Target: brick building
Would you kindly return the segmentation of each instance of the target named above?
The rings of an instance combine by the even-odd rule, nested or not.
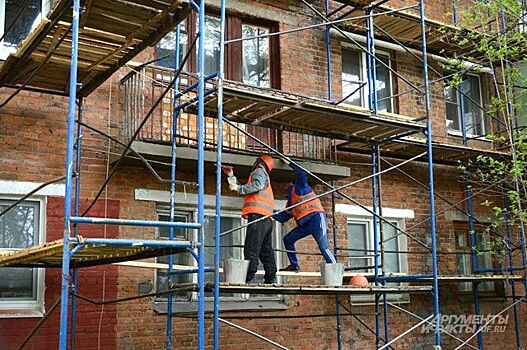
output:
[[[372,174],[370,145],[392,135],[402,124],[423,131],[422,122],[415,121],[428,112],[422,95],[412,88],[423,83],[423,65],[419,59],[420,41],[405,36],[409,51],[379,30],[401,29],[419,35],[420,18],[416,8],[378,17],[375,46],[377,106],[381,122],[370,122],[368,55],[360,48],[366,43],[365,24],[357,20],[327,31],[330,36],[331,75],[327,71],[326,29],[310,5],[324,13],[324,1],[232,0],[227,2],[226,37],[225,68],[225,93],[231,104],[225,104],[226,116],[236,123],[223,125],[223,163],[234,166],[239,177],[245,179],[256,156],[268,150],[243,132],[248,132],[287,155],[334,186],[343,186]],[[198,125],[193,91],[179,103],[190,102],[172,127],[174,93],[166,94],[156,107],[155,103],[174,76],[175,25],[179,7],[161,24],[146,23],[132,16],[119,18],[119,6],[142,9],[166,6],[177,1],[101,1],[84,1],[81,16],[81,35],[93,35],[80,45],[79,88],[83,101],[79,213],[89,208],[89,217],[169,221],[170,184],[156,178],[140,159],[146,159],[161,179],[170,179],[172,133],[176,130],[177,151],[176,222],[196,222],[197,202]],[[0,109],[0,210],[4,210],[22,195],[65,173],[68,103],[68,75],[55,82],[55,76],[69,71],[71,40],[66,34],[71,17],[56,14],[70,1],[32,0],[26,9],[17,2],[0,0],[1,31],[5,33],[0,52],[3,59],[21,47],[16,57],[7,59],[0,73],[0,102],[9,99],[17,87],[25,87]],[[496,314],[511,304],[512,282],[498,273],[487,281],[449,278],[445,276],[473,276],[466,186],[457,165],[481,154],[503,155],[483,136],[499,127],[483,110],[495,92],[486,69],[464,75],[462,83],[471,99],[440,81],[430,84],[430,115],[434,145],[438,274],[444,277],[439,286],[440,313],[444,315],[474,315],[474,288],[477,283],[482,315]],[[77,317],[73,340],[76,349],[165,349],[166,345],[167,296],[167,271],[159,268],[107,264],[77,270]],[[384,272],[403,276],[432,274],[430,207],[427,155],[380,176],[384,245]],[[336,296],[223,293],[220,303],[221,317],[262,335],[290,349],[337,349]],[[29,340],[25,349],[52,349],[58,347],[61,276],[59,268],[8,267],[0,269],[0,349],[17,349],[44,316],[50,314]],[[23,249],[62,239],[65,187],[60,181],[40,190],[0,218],[0,250]],[[331,246],[338,247],[337,258],[354,272],[373,274],[374,222],[372,213],[338,194],[321,198],[330,218]],[[340,296],[342,349],[370,349],[375,347],[375,294]],[[217,121],[212,98],[206,101],[204,205],[205,265],[213,266],[215,209]],[[450,32],[439,23],[453,25],[451,1],[424,2],[428,28],[430,79],[443,75],[442,57],[464,49],[448,43]],[[435,312],[430,293],[400,293],[387,295],[389,332],[392,339]],[[190,349],[198,347],[197,291],[180,291],[173,296],[173,348]],[[78,224],[78,234],[84,237],[167,240],[167,228]],[[501,315],[508,321],[502,330],[482,332],[481,349],[516,349],[514,315],[521,333],[527,328],[525,302]],[[215,73],[219,58],[220,1],[208,1],[205,22],[205,74]],[[192,41],[197,31],[197,14],[190,11],[180,25],[181,59],[191,49],[180,80],[181,90],[195,82],[198,63]],[[389,142],[380,146],[380,170],[426,151],[425,137],[419,133],[400,142]],[[280,120],[262,106],[254,123],[232,104],[249,99],[263,103],[282,103],[280,113],[298,109],[323,115],[319,124],[293,116]],[[273,346],[225,324],[220,325],[220,347],[234,349],[269,349]],[[242,198],[222,188],[221,224],[222,232],[244,224],[240,216]],[[491,222],[492,212],[480,203],[497,195],[491,188],[473,188],[473,212],[478,233]],[[396,349],[433,349],[434,332],[419,328],[393,344]],[[297,244],[303,271],[317,272],[323,260],[313,240],[308,237]],[[369,209],[373,207],[372,182],[369,178],[341,191]],[[277,168],[271,175],[279,208],[286,206],[281,186],[295,176],[277,156]],[[222,237],[222,258],[241,258],[244,230]],[[136,21],[158,29],[129,42],[118,31]],[[286,265],[282,236],[292,228],[275,223],[273,238],[279,268]],[[465,329],[442,335],[442,349],[454,349],[475,331]],[[205,345],[212,349],[212,293],[205,294]],[[279,275],[279,284],[319,284],[319,277]],[[492,254],[483,252],[475,257],[481,269],[502,267]],[[111,35],[124,43],[114,60],[102,37]],[[198,238],[193,230],[177,229],[175,238],[193,242]],[[340,6],[354,1],[329,1],[330,9],[340,16],[351,8]],[[106,33],[90,28],[93,18],[115,25]],[[88,303],[150,294],[154,296],[114,304]],[[196,274],[174,276],[175,284],[197,284]],[[173,263],[182,266],[195,266],[189,254],[177,254]],[[115,173],[93,207],[89,205],[113,168]],[[361,116],[367,121],[349,134],[348,115],[359,125]],[[390,0],[386,5],[394,9],[412,5],[404,1]],[[308,26],[314,27],[277,36],[265,34]],[[483,248],[494,236],[480,234],[477,245]],[[516,296],[525,294],[521,277],[514,283]],[[149,110],[151,116],[133,141],[134,133]],[[166,255],[142,261],[167,264]],[[46,32],[38,45],[28,45],[39,36],[30,33]],[[312,179],[318,194],[329,188]],[[119,157],[130,141],[131,148],[121,162]],[[403,287],[415,284],[405,280],[390,286]],[[43,13],[53,10],[47,20],[38,25]],[[521,256],[515,255],[513,265],[521,265]],[[397,229],[408,231],[411,237],[398,233]],[[469,344],[478,349],[476,336]],[[97,129],[114,137],[112,142]],[[97,61],[100,54],[111,61]],[[256,36],[257,40],[235,41]],[[45,25],[53,22],[53,32]]]

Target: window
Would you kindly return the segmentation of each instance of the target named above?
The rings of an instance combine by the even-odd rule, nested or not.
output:
[[[243,247],[245,236],[245,230],[242,229],[221,237],[221,260],[232,258],[243,259]],[[213,211],[207,211],[205,217],[205,222],[204,226],[205,234],[205,265],[209,267],[214,266],[214,248],[215,216]],[[241,218],[239,212],[233,211],[226,211],[222,213],[221,222],[221,232],[226,231],[242,225],[246,223],[245,219]],[[250,299],[264,300],[266,299],[277,300],[277,296],[259,295],[235,294],[230,294],[222,293],[222,300],[227,301],[246,301]],[[168,276],[166,270],[157,270],[156,285],[157,291],[168,290]],[[174,265],[197,266],[195,260],[188,254],[176,254],[174,257]],[[193,230],[176,230],[175,235],[175,239],[190,240],[197,240],[197,231]],[[172,277],[175,284],[197,282],[197,274],[185,274]],[[175,301],[194,301],[197,297],[197,293],[183,292],[178,294]],[[276,224],[274,228],[273,237],[273,247],[281,247],[281,242],[280,225]],[[176,215],[176,221],[187,221],[196,216],[195,212],[180,213]],[[158,210],[158,219],[164,221],[168,221],[168,212],[165,207]],[[159,229],[159,236],[162,238],[168,238],[168,228]],[[168,263],[168,257],[160,257],[157,261],[161,263]],[[263,283],[263,276],[256,275],[255,282],[259,283]],[[166,295],[155,299],[158,301],[166,301]],[[205,280],[213,280],[213,275],[208,273]],[[280,266],[279,255],[277,251],[276,255],[277,265]],[[220,281],[224,281],[224,276],[220,273]],[[212,298],[212,293],[207,293],[206,297]],[[264,266],[259,266],[260,271]]]
[[[456,256],[457,272],[461,275],[473,275],[472,266],[472,259],[470,238],[470,234],[467,224],[456,224],[454,233],[457,253]],[[496,267],[493,260],[492,253],[489,249],[489,244],[490,242],[488,234],[483,234],[483,227],[478,227],[476,233],[477,267],[481,269]],[[480,282],[478,290],[481,292],[503,292],[503,283],[500,281],[488,281],[486,282]],[[463,282],[459,284],[459,290],[462,292],[472,292],[472,282]]]
[[[156,65],[168,68],[173,68],[175,63],[175,54],[176,30],[170,32],[158,42],[156,49]],[[186,29],[186,22],[182,22],[180,25],[180,64],[188,50],[188,35]]]
[[[0,217],[0,250],[5,251],[18,250],[40,244],[43,240],[42,236],[43,224],[42,203],[39,201],[24,201],[8,212],[4,215]],[[0,310],[31,310],[42,313],[43,276],[40,269],[32,268],[0,268]],[[0,200],[0,211],[4,210],[14,202],[10,200]]]
[[[49,10],[50,4],[50,0],[30,0],[27,6],[23,9],[24,1],[16,0],[0,0],[0,36],[6,34],[4,39],[1,43],[0,59],[5,59],[11,53],[16,51],[20,42],[27,37],[32,30],[36,28],[43,16]]]
[[[241,43],[237,43],[226,46],[225,55],[225,77],[230,80],[241,81],[247,84],[262,87],[270,87],[279,88],[279,79],[275,77],[278,70],[278,56],[275,48],[278,42],[277,38],[264,37],[251,40],[246,40]],[[205,74],[212,74],[218,70],[219,58],[220,22],[219,17],[208,14],[205,18]],[[268,34],[276,28],[273,24],[249,20],[227,14],[226,39],[246,38]],[[156,51],[156,58],[161,59],[155,64],[171,68],[174,64],[174,56],[175,30],[158,43]],[[197,31],[197,21],[194,15],[181,26],[181,58],[183,58],[188,46],[188,39],[193,37]],[[189,60],[188,70],[195,72],[197,67],[197,57],[195,53]]]
[[[156,283],[156,289],[158,292],[170,289],[168,282],[168,270],[157,270]],[[188,230],[184,229],[174,229],[174,239],[187,241],[190,240]],[[182,284],[191,282],[190,275],[184,274],[173,276],[172,281],[173,284]],[[188,257],[184,254],[175,254],[173,261],[174,265],[188,265]],[[158,228],[158,237],[161,239],[169,239],[169,228],[161,227],[163,228]],[[174,217],[176,222],[189,222],[189,215],[184,213],[177,213]],[[158,213],[158,219],[161,221],[169,221],[169,212],[165,210],[160,210]],[[157,262],[160,263],[168,264],[168,256],[157,257]],[[184,292],[175,293],[176,299],[179,299],[187,297],[188,293]],[[161,300],[166,300],[167,296],[165,295],[157,298]]]
[[[348,241],[350,252],[349,266],[353,268],[355,272],[374,273],[374,246],[373,227],[374,223],[372,217],[348,217]],[[406,254],[393,252],[406,251],[407,247],[406,237],[403,235],[396,235],[400,232],[384,221],[382,225],[384,240],[385,258],[384,262],[380,261],[386,274],[391,273],[407,273],[408,271]],[[404,219],[388,219],[390,223],[399,228],[403,228]],[[409,297],[406,295],[395,295],[391,300],[403,301]],[[369,295],[367,298],[357,298],[353,297],[353,300],[369,301],[371,299]],[[392,285],[400,285],[397,282]]]
[[[344,46],[342,49],[342,98],[347,97],[346,102],[357,106],[368,107],[369,100],[367,79],[366,54],[349,47]],[[384,65],[376,61],[376,86],[378,102],[378,111],[393,112],[393,84],[391,71]],[[391,66],[390,54],[380,53],[375,56],[390,68]],[[365,86],[360,86],[366,82]]]
[[[270,87],[270,68],[269,45],[269,38],[258,38],[256,39],[243,41],[243,82],[247,84],[262,87]],[[264,35],[269,33],[269,29],[264,27],[247,24],[242,24],[242,34],[244,38],[259,36]]]
[[[446,86],[444,92],[446,107],[447,131],[454,133],[462,133],[463,119],[464,118],[466,129],[467,136],[480,136],[490,132],[490,127],[488,118],[484,115],[483,111],[479,106],[483,105],[482,91],[481,86],[480,77],[475,75],[466,75],[457,89],[451,86]]]

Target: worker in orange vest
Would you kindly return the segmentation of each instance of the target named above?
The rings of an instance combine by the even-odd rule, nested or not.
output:
[[[268,155],[263,155],[256,159],[246,185],[240,185],[237,180],[231,167],[224,167],[223,170],[228,176],[229,188],[234,191],[244,196],[242,215],[248,222],[244,246],[244,256],[245,260],[249,260],[249,267],[246,282],[251,283],[258,269],[259,259],[263,264],[265,272],[264,279],[264,283],[275,283],[277,270],[272,243],[272,239],[273,223],[271,218],[274,211],[274,196],[269,175],[274,167],[274,161],[272,157]],[[252,222],[264,218],[268,218],[249,224]]]
[[[307,236],[312,235],[327,263],[336,263],[335,258],[328,245],[327,232],[327,218],[321,203],[313,191],[308,182],[308,175],[304,170],[294,163],[288,165],[295,171],[296,175],[295,183],[290,183],[284,188],[288,199],[286,207],[290,207],[302,202],[307,201],[289,210],[276,213],[273,217],[279,222],[284,223],[293,218],[298,226],[288,233],[283,239],[284,243],[290,263],[290,265],[280,271],[299,271],[300,267],[296,253],[295,246],[295,242]]]

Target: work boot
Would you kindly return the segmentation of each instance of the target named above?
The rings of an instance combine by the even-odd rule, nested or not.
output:
[[[298,266],[290,265],[286,267],[279,270],[280,271],[294,272],[298,272],[300,271],[300,267]]]
[[[274,278],[270,280],[266,280],[265,279],[264,284],[276,284],[277,282],[276,278]]]

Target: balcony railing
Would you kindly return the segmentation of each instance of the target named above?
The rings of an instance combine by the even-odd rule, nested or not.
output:
[[[136,69],[121,80],[124,88],[125,126],[125,136],[129,140],[155,101],[159,98],[166,87],[173,78],[175,71],[162,67],[149,65]],[[267,144],[292,157],[329,162],[335,162],[334,141],[328,138],[292,132],[245,124],[237,124],[237,127],[251,134]],[[173,131],[172,124],[173,98],[174,94],[170,91],[156,108],[148,121],[139,134],[137,140],[159,143],[170,143]],[[255,154],[269,152],[266,148],[235,128],[224,123],[223,130],[223,146],[226,151]],[[176,139],[178,144],[193,147],[197,146],[197,118],[195,114],[182,112],[177,119],[176,132]],[[217,143],[217,118],[205,117],[205,145],[208,150],[215,150]],[[188,74],[183,74],[180,83],[183,88],[194,82],[194,78]]]

